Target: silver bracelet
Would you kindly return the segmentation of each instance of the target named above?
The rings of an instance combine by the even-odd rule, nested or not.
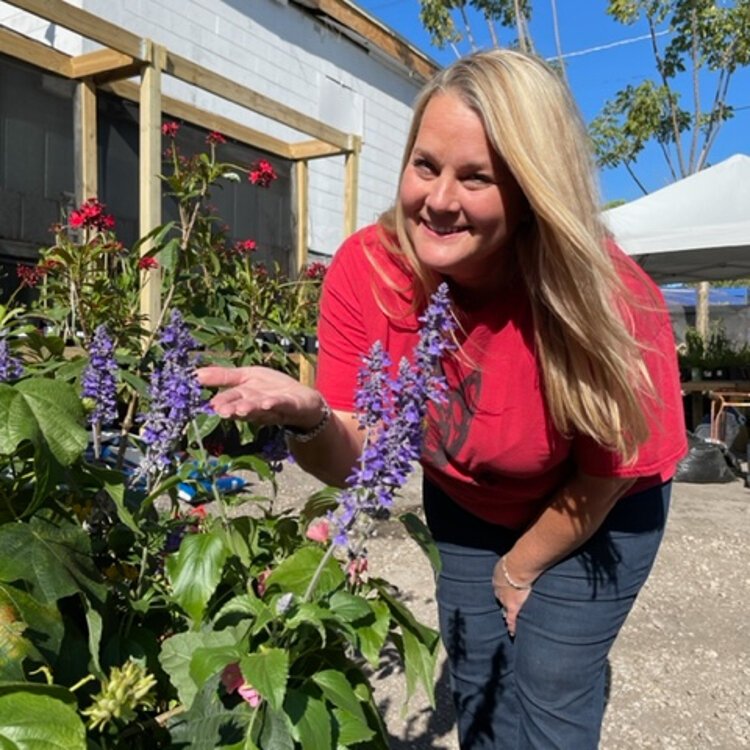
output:
[[[516,590],[524,591],[528,591],[532,589],[532,584],[521,584],[511,578],[507,570],[505,559],[506,558],[502,557],[500,563],[501,561],[501,569],[503,576],[505,580],[509,586]]]
[[[331,419],[332,411],[324,399],[322,405],[323,411],[323,415],[320,421],[311,429],[307,430],[292,426],[283,426],[284,434],[287,439],[300,443],[307,443],[319,436],[327,426]]]

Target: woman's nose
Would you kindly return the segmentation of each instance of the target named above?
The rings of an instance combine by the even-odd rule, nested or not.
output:
[[[448,211],[458,211],[460,208],[457,191],[457,183],[453,178],[447,175],[441,175],[430,183],[430,188],[425,201],[428,208],[435,211],[447,212]]]

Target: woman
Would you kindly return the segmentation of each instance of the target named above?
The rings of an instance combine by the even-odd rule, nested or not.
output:
[[[461,748],[595,748],[598,742],[604,706],[607,654],[652,566],[663,531],[674,467],[685,451],[685,433],[671,327],[657,288],[607,237],[601,223],[587,137],[565,86],[542,61],[515,51],[497,50],[468,56],[438,74],[418,98],[402,167],[397,204],[378,223],[351,236],[338,251],[326,277],[319,328],[320,356],[316,391],[262,368],[202,370],[203,384],[227,387],[212,401],[219,415],[287,425],[294,454],[302,467],[329,483],[342,484],[358,456],[362,439],[353,415],[353,396],[362,354],[378,339],[397,363],[416,341],[416,317],[438,282],[447,280],[460,330],[458,352],[443,363],[450,390],[447,404],[430,407],[423,458],[425,517],[441,552],[442,568],[437,585],[441,634],[448,653]]]

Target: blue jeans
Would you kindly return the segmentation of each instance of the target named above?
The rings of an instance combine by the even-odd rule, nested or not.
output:
[[[671,482],[620,500],[588,543],[540,575],[520,613],[514,640],[509,635],[490,581],[497,559],[511,548],[520,533],[482,521],[459,507],[439,489],[425,480],[424,495],[426,518],[441,555],[442,567],[436,584],[441,634],[448,656],[461,750],[594,750],[598,745],[604,710],[608,653],[652,567],[662,537],[669,504]]]

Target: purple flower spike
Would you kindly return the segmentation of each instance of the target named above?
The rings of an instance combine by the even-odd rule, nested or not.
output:
[[[146,454],[133,481],[145,475],[155,474],[173,464],[173,453],[190,420],[203,409],[200,385],[195,374],[196,357],[190,352],[197,345],[179,311],[173,309],[169,323],[163,330],[160,341],[163,351],[163,358],[153,371],[148,389],[150,406],[148,413],[139,416],[139,420],[143,425],[141,437],[146,447]]]
[[[102,425],[114,422],[117,418],[117,364],[115,358],[115,345],[107,330],[106,326],[102,324],[95,329],[89,350],[89,362],[84,370],[82,378],[82,397],[94,399],[95,405],[88,417],[88,422],[93,425]]]
[[[10,350],[8,342],[4,339],[0,339],[0,382],[5,382],[17,379],[23,374],[23,366],[18,358],[12,356]]]
[[[329,515],[335,544],[345,546],[349,544],[349,534],[359,513],[363,512],[374,517],[388,517],[396,493],[405,483],[421,453],[424,422],[429,401],[443,401],[446,388],[445,380],[438,370],[441,357],[456,346],[452,336],[455,325],[451,312],[447,284],[441,284],[423,315],[419,319],[422,327],[412,363],[405,359],[400,362],[397,377],[393,380],[387,375],[390,362],[379,341],[374,343],[368,356],[363,359],[355,402],[361,428],[369,430],[359,463],[348,480],[348,488],[340,496],[338,509]]]

